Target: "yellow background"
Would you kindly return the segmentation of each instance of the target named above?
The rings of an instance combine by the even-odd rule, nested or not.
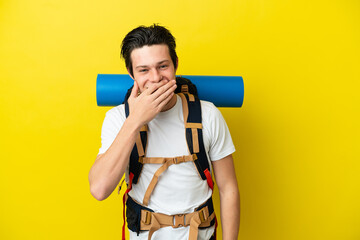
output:
[[[126,73],[124,63],[119,57],[120,43],[127,32],[138,25],[158,23],[168,26],[177,39],[179,60],[179,74],[198,75],[242,75],[245,83],[245,100],[241,109],[221,109],[231,131],[237,151],[234,155],[241,198],[241,223],[239,240],[301,240],[305,239],[338,240],[360,240],[360,152],[359,148],[360,12],[360,1],[323,0],[317,1],[306,0],[290,1],[283,0],[191,1],[110,1],[44,1],[2,1],[0,5],[0,120],[1,130],[0,201],[0,239],[119,239],[121,234],[122,214],[121,196],[114,193],[105,201],[97,202],[89,193],[88,172],[98,152],[102,122],[108,108],[97,107],[95,91],[97,73]],[[220,201],[215,194],[217,208]]]

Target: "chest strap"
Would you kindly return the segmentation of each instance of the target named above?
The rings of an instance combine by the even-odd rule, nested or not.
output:
[[[144,163],[151,164],[163,164],[155,173],[145,193],[143,200],[143,204],[147,207],[150,197],[151,193],[152,193],[158,181],[159,176],[170,166],[174,164],[179,164],[185,162],[192,162],[196,160],[197,158],[196,154],[191,154],[193,155],[182,156],[170,158],[155,158],[143,157],[145,158],[140,157],[139,160],[143,165]]]

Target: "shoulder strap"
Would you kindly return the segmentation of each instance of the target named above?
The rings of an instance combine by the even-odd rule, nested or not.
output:
[[[139,161],[139,159],[143,158],[145,154],[146,150],[147,140],[147,127],[146,125],[141,128],[141,129],[137,137],[136,142],[133,148],[130,156],[129,171],[133,176],[132,183],[136,184],[138,181],[143,165],[142,161]],[[126,97],[124,102],[125,106],[125,112],[127,118],[129,115],[129,109],[128,100],[127,102],[128,97]]]
[[[190,154],[196,154],[197,158],[194,162],[199,174],[203,180],[207,180],[207,182],[210,188],[213,189],[213,183],[210,171],[210,168],[204,145],[203,140],[202,127],[202,123],[201,104],[199,98],[195,95],[191,94],[187,92],[177,94],[181,97],[183,106],[183,113],[184,121],[186,132],[186,139],[188,147]]]

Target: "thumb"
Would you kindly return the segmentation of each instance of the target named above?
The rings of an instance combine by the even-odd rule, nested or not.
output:
[[[135,80],[134,83],[131,93],[130,97],[135,98],[137,97],[139,88],[137,83]]]

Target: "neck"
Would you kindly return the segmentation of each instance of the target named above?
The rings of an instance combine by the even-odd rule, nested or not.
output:
[[[175,106],[175,105],[177,101],[177,96],[178,95],[174,94],[170,101],[165,105],[161,111],[162,112],[164,112],[170,109]]]

